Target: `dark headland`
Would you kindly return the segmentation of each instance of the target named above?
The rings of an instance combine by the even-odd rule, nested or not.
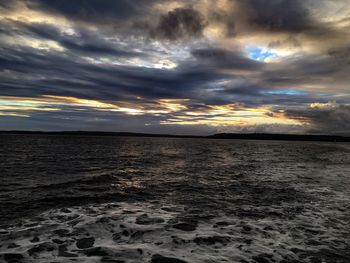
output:
[[[52,132],[42,131],[19,131],[13,130],[11,131],[0,131],[0,135],[7,135],[5,134],[14,135],[41,135],[84,136],[109,136],[132,137],[155,137],[178,138],[192,138],[215,139],[227,139],[250,140],[271,140],[294,141],[316,141],[339,142],[350,142],[350,136],[328,135],[317,135],[295,134],[278,134],[256,133],[220,133],[212,135],[207,136],[185,135],[157,134],[143,133],[121,132],[109,132],[87,131],[56,131]]]

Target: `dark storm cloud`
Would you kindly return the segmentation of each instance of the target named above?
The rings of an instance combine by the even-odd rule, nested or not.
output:
[[[285,114],[289,117],[308,121],[311,125],[311,126],[308,132],[314,133],[318,133],[329,134],[327,133],[339,134],[350,135],[350,105],[338,105],[334,103],[330,103],[327,107],[317,106],[312,107],[314,108],[309,108],[297,110],[287,110]]]
[[[303,92],[298,93],[297,91],[285,89],[278,90],[247,81],[238,85],[232,84],[228,84],[221,86],[219,86],[213,91],[211,93],[212,98],[224,98],[221,100],[213,100],[210,102],[215,102],[215,104],[226,104],[230,101],[234,101],[239,102],[247,106],[252,107],[259,107],[263,105],[282,105],[285,107],[299,105],[304,105],[312,103],[316,100],[322,102],[327,102],[327,98],[323,98],[314,94],[302,93]]]
[[[280,47],[285,46],[292,48],[300,48],[301,46],[300,40],[299,42],[298,39],[292,35],[289,35],[288,37],[282,40],[272,41],[269,43],[268,47],[271,48],[276,48]]]
[[[267,93],[270,89],[237,74],[225,74],[220,70],[247,70],[251,72],[261,70],[263,64],[243,57],[238,53],[221,49],[196,49],[191,52],[195,61],[182,63],[174,70],[148,68],[149,69],[132,66],[124,66],[91,64],[73,53],[68,56],[63,56],[59,53],[45,51],[35,52],[31,49],[14,50],[2,48],[2,54],[0,58],[0,68],[11,71],[11,75],[3,80],[0,86],[3,95],[28,96],[54,95],[65,96],[102,100],[121,100],[132,101],[138,96],[148,99],[177,98],[198,100],[210,104],[223,104],[238,100],[250,105],[258,106],[263,103],[269,103],[282,99],[283,95],[275,95]],[[296,96],[284,97],[284,103],[293,102],[298,97],[298,101],[309,102],[313,100],[308,97]],[[239,79],[239,83],[217,84],[221,81],[234,81]],[[18,80],[24,77],[29,77],[25,82]]]
[[[95,56],[101,55],[122,57],[140,57],[149,55],[138,52],[133,52],[129,46],[127,50],[119,48],[117,44],[106,41],[103,36],[76,27],[77,35],[65,35],[57,28],[51,25],[39,23],[26,24],[12,21],[12,34],[16,34],[55,41],[68,50],[64,52],[40,51],[28,48],[3,47],[0,59],[0,67],[27,76],[32,75],[25,83],[18,81],[19,77],[13,72],[13,78],[3,80],[1,85],[2,93],[6,95],[30,96],[51,95],[71,96],[95,99],[124,99],[129,100],[137,96],[151,99],[168,98],[189,98],[199,100],[211,104],[224,104],[236,100],[252,105],[259,105],[265,103],[270,103],[277,100],[286,104],[297,100],[301,102],[312,102],[312,98],[303,98],[299,96],[280,98],[284,95],[272,95],[266,92],[272,87],[280,87],[304,83],[314,78],[337,71],[333,64],[323,58],[303,58],[283,64],[271,69],[264,63],[250,59],[240,50],[231,50],[216,48],[195,48],[190,51],[192,59],[179,64],[177,68],[172,70],[126,66],[118,66],[93,64],[81,58],[80,54]],[[241,70],[251,73],[262,73],[264,83],[259,83],[259,78],[249,80],[240,74]],[[223,81],[244,79],[237,83],[219,86],[218,82]],[[294,64],[293,69],[288,66]]]
[[[7,10],[11,10],[15,9],[16,5],[16,1],[8,1],[4,0],[6,1],[0,1],[0,10],[2,9]]]
[[[244,56],[241,51],[231,51],[223,49],[213,48],[208,48],[204,49],[195,49],[190,52],[197,60],[200,64],[202,63],[216,69],[242,69],[258,70],[262,65],[262,63],[257,61],[252,60]]]
[[[6,21],[0,22],[0,33],[14,35],[14,36],[18,35],[55,41],[65,48],[72,52],[93,55],[103,55],[123,57],[141,57],[147,55],[144,53],[131,51],[130,47],[118,47],[114,42],[114,44],[104,39],[105,36],[94,32],[90,32],[86,29],[76,28],[77,33],[73,35],[64,34],[56,27],[50,24],[38,23],[27,24],[22,22]]]
[[[153,29],[151,29],[150,36],[158,38],[162,38],[171,40],[175,40],[187,37],[197,37],[201,36],[206,25],[205,19],[202,14],[190,7],[185,8],[177,8],[161,16],[159,20],[158,25]]]
[[[108,45],[101,45],[93,43],[78,43],[67,39],[59,42],[62,46],[74,52],[81,52],[89,54],[93,54],[93,53],[102,55],[106,55],[122,57],[128,57],[143,56],[143,54],[138,52],[134,52],[126,50],[126,48],[123,50],[118,50]]]
[[[72,20],[93,23],[103,23],[115,21],[121,21],[141,14],[146,10],[151,7],[156,0],[150,0],[146,1],[142,0],[134,0],[132,1],[126,0],[76,0],[72,1],[58,0],[26,0],[28,7],[62,15]]]
[[[347,47],[337,48],[332,48],[328,50],[328,54],[342,64],[349,64],[350,66],[350,46],[345,46]]]
[[[310,56],[294,57],[285,59],[283,62],[269,64],[265,66],[261,72],[261,83],[266,83],[264,84],[273,87],[280,86],[293,86],[295,85],[300,86],[309,84],[320,85],[336,85],[348,81],[349,77],[346,73],[350,68],[347,64],[340,63],[332,56],[324,55],[322,54],[318,56],[314,55]]]
[[[175,72],[159,69],[144,69],[142,70],[138,67],[93,65],[83,60],[77,56],[63,56],[59,53],[54,53],[45,51],[35,52],[31,49],[13,51],[15,50],[1,48],[0,67],[3,70],[10,70],[11,74],[8,78],[4,78],[0,85],[1,89],[3,95],[28,96],[38,96],[48,94],[66,96],[74,96],[86,98],[103,99],[118,99],[137,96],[141,96],[149,98],[175,97],[188,96],[182,92],[187,89],[189,95],[190,94],[194,84],[203,82],[215,77],[211,74],[204,76],[200,79],[193,78],[193,73],[185,72]],[[30,76],[26,82],[18,81],[18,74],[26,76]],[[199,71],[197,76],[201,74]]]
[[[168,1],[152,0],[71,0],[28,0],[24,1],[0,1],[0,8],[11,14],[6,18],[0,18],[0,96],[41,97],[45,95],[66,96],[112,103],[127,103],[138,106],[145,102],[151,109],[161,99],[187,99],[189,104],[180,113],[186,116],[186,111],[203,112],[210,111],[210,107],[241,103],[246,106],[257,107],[272,105],[285,110],[290,118],[311,121],[314,130],[330,132],[335,130],[342,131],[350,128],[343,123],[348,121],[348,106],[344,105],[326,109],[299,109],[314,102],[324,103],[337,96],[338,103],[348,103],[349,63],[349,48],[346,32],[325,25],[318,21],[307,2],[299,0],[231,0],[232,6],[217,7],[217,1],[179,1],[175,4],[167,6]],[[152,124],[155,129],[163,129],[173,133],[174,126],[161,127],[160,122],[178,116],[174,113],[162,113],[157,116],[146,114],[131,117],[121,112],[102,112],[92,108],[73,107],[61,106],[61,112],[30,112],[31,117],[21,121],[30,127],[30,123],[56,130],[61,126],[49,120],[61,120],[63,129],[78,127],[82,129],[107,128],[111,122],[128,130],[140,131],[145,123]],[[249,55],[250,45],[263,53],[265,49],[276,51],[277,58],[267,62]],[[277,55],[278,51],[302,50],[305,46],[305,53],[291,52],[291,56]],[[273,125],[260,128],[266,131],[279,129]],[[21,5],[11,3],[25,3],[31,9],[30,13]],[[1,126],[12,117],[0,117]],[[11,15],[17,7],[20,13],[17,17]],[[38,11],[36,19],[32,19],[33,10]],[[58,24],[52,23],[52,18],[57,18]],[[193,117],[205,121],[205,116]],[[250,35],[255,42],[248,43]],[[314,42],[322,36],[324,41]],[[322,113],[327,117],[322,121]],[[187,126],[195,132],[195,127]],[[299,108],[293,111],[289,108]]]
[[[201,36],[206,24],[205,17],[199,12],[191,7],[186,7],[176,8],[164,14],[159,14],[152,11],[152,7],[157,3],[166,4],[167,1],[153,0],[135,0],[131,1],[125,0],[82,0],[68,1],[54,0],[50,1],[42,0],[26,0],[27,6],[32,9],[38,10],[64,16],[72,22],[81,22],[99,26],[102,30],[102,25],[120,32],[124,31],[128,34],[137,34],[141,32],[144,36],[149,36],[152,38],[175,40],[189,37],[193,38]]]
[[[1,54],[8,54],[0,56],[0,68],[10,70],[11,74],[8,78],[4,78],[0,86],[3,95],[24,96],[40,96],[45,95],[68,96],[91,99],[104,100],[116,100],[133,101],[137,95],[147,99],[176,98],[190,98],[195,100],[199,99],[210,104],[222,104],[230,102],[231,98],[224,98],[222,94],[210,93],[206,91],[208,83],[226,78],[225,74],[217,73],[210,68],[209,69],[200,67],[195,68],[181,67],[177,70],[170,71],[163,69],[147,69],[141,70],[137,67],[92,65],[80,60],[76,57],[63,57],[58,54],[48,53],[44,51],[34,54],[27,50],[27,52],[21,51],[16,52],[17,59],[10,55],[8,49]],[[245,92],[237,88],[236,95],[243,96],[248,96],[252,91],[247,88]],[[31,74],[25,83],[17,80],[29,76],[26,74]]]
[[[239,4],[240,9],[246,17],[249,23],[257,27],[273,31],[300,32],[312,29],[315,27],[314,21],[310,16],[309,12],[303,4],[305,2],[301,0],[239,0],[235,1]]]

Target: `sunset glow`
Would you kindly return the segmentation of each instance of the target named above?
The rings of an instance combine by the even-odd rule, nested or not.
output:
[[[141,132],[169,132],[177,134],[191,134],[191,130],[204,134],[223,131],[235,131],[244,127],[251,132],[319,133],[346,134],[350,129],[349,57],[350,15],[347,1],[286,1],[232,0],[209,1],[205,0],[185,1],[178,0],[124,1],[75,1],[71,3],[58,1],[28,0],[0,4],[0,35],[0,123],[1,129],[15,129],[64,130],[79,129],[118,131],[119,127]]]

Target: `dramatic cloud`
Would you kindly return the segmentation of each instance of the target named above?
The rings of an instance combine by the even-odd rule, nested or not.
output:
[[[309,12],[303,4],[306,1],[298,0],[278,0],[274,1],[268,0],[246,0],[242,1],[237,1],[240,8],[243,13],[247,15],[246,17],[249,23],[255,26],[268,30],[276,31],[299,32],[312,29],[314,27],[314,23],[311,18]]]
[[[154,1],[150,0],[145,1],[141,0],[135,0],[131,1],[125,0],[78,0],[70,1],[52,0],[48,1],[44,0],[26,0],[27,6],[30,8],[49,12],[62,15],[69,19],[90,23],[108,23],[128,19],[131,17],[142,15],[144,11],[151,7]]]
[[[348,47],[336,48],[329,49],[328,54],[333,57],[338,61],[336,62],[341,62],[339,63],[344,64],[350,65],[350,46],[346,46]],[[339,65],[342,66],[347,66],[345,65]]]
[[[350,11],[346,0],[331,1],[323,0],[288,1],[284,0],[223,0],[217,1],[195,0],[146,0],[125,1],[103,0],[48,1],[40,0],[0,1],[0,129],[93,130],[207,134],[217,132],[268,132],[349,134],[350,32]]]
[[[166,15],[162,15],[156,28],[151,31],[151,36],[156,37],[163,38],[173,40],[186,37],[199,37],[202,35],[205,25],[205,21],[201,14],[197,11],[191,8],[177,8],[172,11],[169,11]]]
[[[288,110],[287,115],[293,118],[308,122],[309,126],[308,132],[318,134],[325,134],[329,133],[334,134],[349,134],[350,126],[350,105],[338,105],[334,102],[327,103],[315,103],[311,104],[309,108],[302,109],[298,110]]]

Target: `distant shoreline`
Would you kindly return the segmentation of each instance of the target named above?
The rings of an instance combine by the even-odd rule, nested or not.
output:
[[[281,134],[252,133],[243,134],[227,133],[221,133],[207,136],[185,135],[157,134],[143,133],[121,132],[107,132],[85,131],[54,131],[50,132],[46,131],[22,131],[12,130],[10,131],[0,131],[0,135],[4,135],[8,134],[11,135],[52,135],[75,136],[104,136],[127,137],[151,137],[174,138],[191,138],[214,139],[226,139],[249,140],[271,140],[294,141],[315,141],[338,142],[350,142],[350,137],[346,136],[328,135],[313,135]]]

